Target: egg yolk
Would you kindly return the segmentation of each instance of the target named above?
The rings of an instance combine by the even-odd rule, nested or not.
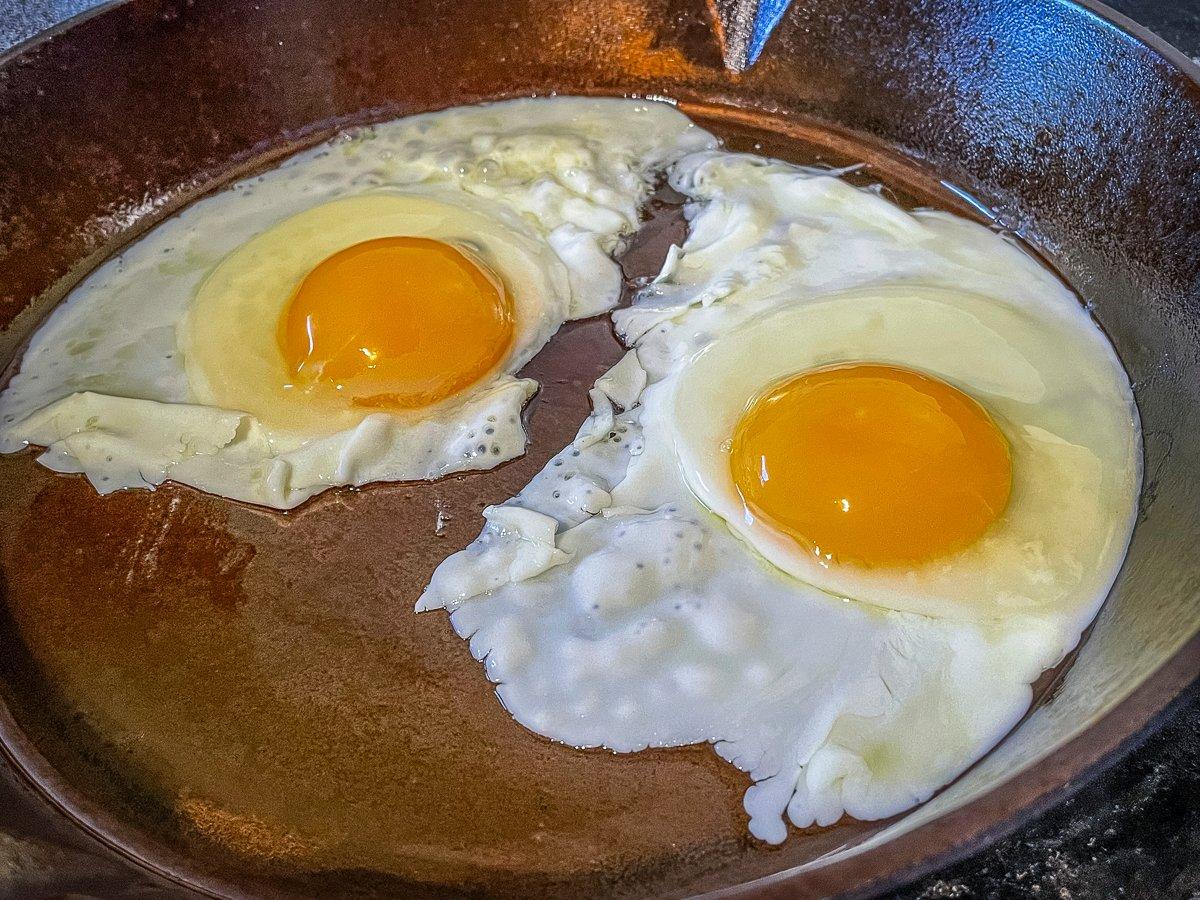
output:
[[[304,277],[280,320],[279,343],[297,387],[327,386],[357,405],[408,409],[430,405],[453,395],[483,378],[502,360],[513,343],[514,309],[499,280],[459,249],[436,240],[417,237],[386,237],[355,244],[322,261]]]
[[[1012,469],[1008,442],[980,403],[947,383],[914,371],[882,364],[849,364],[814,370],[784,379],[751,402],[735,430],[731,450],[732,473],[748,512],[787,534],[826,565],[847,563],[867,567],[891,567],[918,564],[964,548],[979,538],[1005,508],[1011,491]]]

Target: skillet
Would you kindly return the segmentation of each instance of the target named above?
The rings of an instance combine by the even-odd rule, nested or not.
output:
[[[100,839],[105,852],[132,858],[164,879],[216,894],[681,893],[720,889],[815,894],[878,890],[980,845],[1055,799],[1142,728],[1197,672],[1200,401],[1200,95],[1190,63],[1096,6],[1034,2],[795,2],[752,69],[734,74],[706,6],[682,0],[456,3],[132,1],[28,45],[0,62],[0,222],[0,318],[8,357],[58,298],[99,260],[204,191],[346,126],[476,100],[547,92],[669,95],[736,144],[807,161],[865,161],[898,195],[992,218],[1046,256],[1094,308],[1131,374],[1145,429],[1146,476],[1139,523],[1123,575],[1074,664],[1044,685],[1040,707],[985,761],[930,803],[902,819],[796,834],[778,851],[749,842],[738,814],[741,780],[695,749],[622,757],[575,753],[518,735],[444,621],[411,618],[404,607],[437,560],[474,536],[480,504],[512,494],[583,417],[586,386],[614,352],[603,322],[567,329],[536,365],[542,382],[530,455],[487,479],[459,479],[443,486],[386,486],[325,498],[286,522],[176,488],[99,500],[77,481],[49,476],[24,456],[0,460],[3,602],[0,618],[0,739],[10,760],[47,803]],[[277,639],[268,662],[250,672],[235,650],[252,614],[264,614]],[[666,214],[625,262],[632,276],[648,269],[679,225]],[[303,680],[316,703],[302,716],[284,717],[263,686]],[[395,750],[401,736],[440,734],[454,736],[439,766]],[[155,570],[129,554],[144,529],[170,524]],[[297,575],[287,597],[242,577],[251,564]],[[455,511],[445,535],[431,534],[435,503]],[[345,647],[391,647],[375,668]],[[250,765],[230,751],[268,748]],[[434,683],[450,675],[459,689],[439,692]]]

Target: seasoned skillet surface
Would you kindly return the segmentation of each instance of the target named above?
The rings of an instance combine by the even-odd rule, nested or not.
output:
[[[1194,850],[1200,843],[1200,809],[1186,800],[1200,793],[1200,688],[1193,687],[1163,717],[1161,730],[1077,796],[989,850],[927,878],[897,895],[906,898],[958,896],[1027,896],[1035,890],[1045,896],[1107,896],[1124,886],[1131,896],[1193,897],[1200,888],[1200,866]],[[48,815],[39,814],[35,804],[6,767],[0,771],[0,896],[48,896],[70,891],[106,896],[173,897],[174,890],[153,883],[140,872],[89,854],[92,845]],[[1192,56],[1200,54],[1200,1],[1109,0],[1111,6],[1153,29]],[[89,0],[31,0],[0,12],[0,46],[5,46],[95,4]]]

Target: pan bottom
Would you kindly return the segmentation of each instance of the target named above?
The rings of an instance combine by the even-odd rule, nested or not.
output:
[[[797,831],[779,848],[750,839],[740,801],[749,781],[703,746],[619,755],[566,748],[525,731],[508,717],[469,651],[440,616],[415,616],[411,606],[437,563],[477,535],[483,507],[514,495],[573,435],[588,411],[587,387],[623,353],[605,317],[567,325],[523,372],[543,385],[527,412],[531,443],[525,456],[490,472],[460,475],[435,483],[376,485],[328,492],[288,515],[240,505],[174,485],[99,498],[80,477],[56,475],[36,465],[32,453],[0,458],[0,557],[7,589],[0,615],[0,681],[12,718],[0,723],[8,749],[46,794],[128,856],[181,882],[215,893],[579,895],[699,890],[796,866],[874,833],[885,824],[845,821],[832,828]],[[867,164],[847,177],[859,183],[881,182],[901,205],[929,205],[979,217],[981,209],[928,172],[879,148],[800,122],[693,104],[685,110],[735,148],[815,165]],[[682,211],[663,190],[644,229],[621,260],[628,287],[657,271],[669,244],[683,236]]]

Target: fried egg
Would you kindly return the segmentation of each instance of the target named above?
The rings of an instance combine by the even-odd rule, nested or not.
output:
[[[1123,550],[1136,480],[1137,434],[1128,382],[1099,331],[1088,324],[1081,308],[1077,317],[1044,316],[1035,305],[1004,305],[957,289],[901,284],[848,292],[793,306],[783,297],[772,313],[745,323],[712,343],[689,362],[664,413],[685,481],[698,498],[754,550],[783,571],[835,595],[932,616],[996,621],[1017,614],[1089,621],[1112,576],[1112,547]]]
[[[519,413],[537,385],[516,375],[566,320],[606,312],[620,296],[619,271],[610,257],[639,223],[640,210],[664,168],[688,152],[715,145],[713,138],[667,104],[615,99],[554,98],[505,102],[424,114],[344,135],[201,201],[155,229],[82,282],[37,331],[0,400],[0,452],[43,445],[39,461],[58,472],[82,472],[100,492],[155,485],[169,479],[233,499],[287,509],[332,486],[436,478],[455,471],[488,469],[525,451],[526,437]]]
[[[706,742],[752,780],[744,800],[752,834],[771,843],[785,840],[788,827],[893,816],[930,797],[1000,740],[1029,709],[1032,682],[1073,647],[1115,579],[1131,533],[1140,478],[1139,426],[1130,385],[1111,347],[1071,292],[1021,249],[980,225],[931,209],[910,213],[829,173],[747,155],[699,151],[672,167],[670,184],[687,197],[688,238],[670,252],[660,276],[613,319],[630,352],[592,390],[594,412],[575,438],[516,498],[486,510],[482,535],[439,567],[416,608],[446,608],[511,714],[529,729],[568,744],[625,751]]]

